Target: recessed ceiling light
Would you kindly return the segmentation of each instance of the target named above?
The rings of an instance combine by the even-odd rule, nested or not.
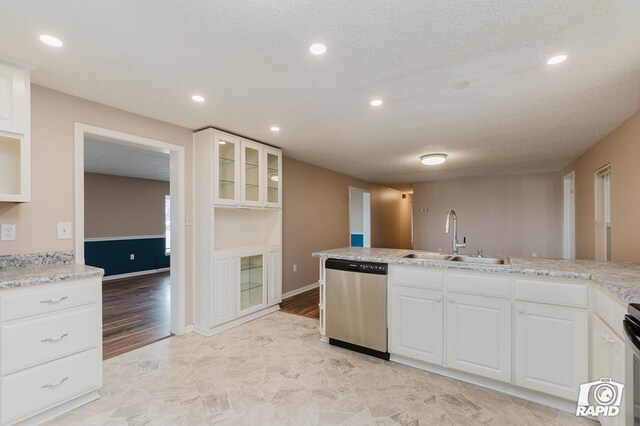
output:
[[[42,42],[50,46],[57,47],[61,47],[64,43],[59,39],[53,36],[44,34],[46,35],[41,35],[39,38]]]
[[[437,165],[442,164],[446,161],[447,157],[447,154],[439,153],[432,153],[434,154],[429,154],[421,156],[420,159],[422,163],[422,164],[430,166],[431,165]]]
[[[547,60],[547,64],[552,65],[554,65],[559,64],[563,62],[567,59],[567,55],[562,54],[560,55],[554,56],[550,58]]]
[[[375,99],[370,102],[371,106],[377,107],[382,105],[383,101],[379,99]]]
[[[205,98],[203,96],[199,95],[193,95],[192,98],[192,100],[196,102],[201,103],[205,101]]]
[[[277,126],[273,126],[269,129],[273,132],[279,132],[280,130],[281,129]]]
[[[325,45],[320,43],[316,43],[316,44],[311,45],[309,49],[312,54],[317,55],[321,55],[325,53],[327,49]]]

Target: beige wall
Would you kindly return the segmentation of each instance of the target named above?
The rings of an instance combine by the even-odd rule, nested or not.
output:
[[[351,186],[371,191],[372,205],[372,246],[403,247],[410,239],[410,199],[402,200],[400,192],[377,185],[373,185],[357,179],[289,158],[285,156],[283,167],[283,291],[288,292],[319,281],[319,269],[317,259],[311,257],[312,251],[349,246],[349,203],[348,188]],[[293,272],[293,264],[297,264],[297,272]],[[403,221],[404,225],[396,224]]]
[[[134,178],[90,173],[85,173],[85,238],[165,235],[165,198],[169,193],[169,182],[155,180]]]
[[[74,249],[74,240],[57,240],[57,221],[74,221],[74,123],[78,122],[184,146],[186,154],[186,216],[192,216],[192,130],[81,99],[36,85],[31,86],[32,202],[22,204],[0,204],[0,223],[17,223],[17,240],[13,242],[0,242],[0,255]],[[186,227],[186,301],[192,300],[192,227]],[[187,302],[187,324],[192,323],[192,304]]]
[[[640,215],[640,111],[627,120],[601,141],[592,147],[574,162],[568,170],[576,170],[576,257],[583,259],[595,259],[594,171],[610,162],[612,167],[611,184],[611,250],[612,260],[616,262],[640,262],[640,227],[638,219]]]
[[[458,217],[458,234],[460,242],[466,235],[467,247],[460,252],[474,254],[478,248],[482,248],[485,254],[520,256],[531,256],[536,253],[541,257],[560,257],[562,247],[562,173],[546,173],[525,175],[461,179],[418,183],[414,185],[414,236],[416,248],[433,251],[440,249],[445,252],[451,252],[452,234],[444,234],[446,215],[449,209],[454,209]],[[421,212],[423,208],[429,209],[426,213]]]

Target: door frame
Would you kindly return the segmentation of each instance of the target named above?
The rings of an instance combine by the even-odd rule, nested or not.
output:
[[[371,248],[371,193],[369,190],[355,187],[349,186],[348,190],[349,198],[349,246],[351,246],[351,236],[352,232],[351,225],[351,196],[353,191],[363,192],[363,248]]]
[[[575,171],[572,171],[563,177],[563,258],[568,259],[575,259],[575,178]]]
[[[84,214],[85,210],[84,195],[84,143],[86,135],[98,136],[102,141],[161,152],[170,154],[170,194],[172,207],[171,212],[171,302],[170,332],[179,336],[186,332],[186,303],[185,296],[186,274],[186,232],[185,225],[186,203],[186,171],[185,148],[182,146],[77,122],[74,122],[74,145],[75,231],[75,263],[84,265]]]

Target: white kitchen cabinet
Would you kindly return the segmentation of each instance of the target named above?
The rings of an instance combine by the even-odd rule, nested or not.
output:
[[[625,342],[615,333],[597,316],[593,314],[592,318],[591,337],[591,381],[596,381],[602,378],[610,378],[614,381],[625,384]],[[612,417],[599,416],[599,421],[604,425],[610,426],[624,425],[624,415]],[[619,411],[624,414],[624,397]]]
[[[282,191],[282,187],[281,183],[282,179],[282,151],[271,147],[265,146],[263,149],[263,156],[264,154],[263,164],[265,165],[263,175],[263,186],[265,189],[264,199],[266,207],[275,208],[281,208]]]
[[[241,145],[241,156],[242,160],[241,171],[241,205],[249,207],[264,207],[264,187],[265,181],[263,177],[265,167],[263,153],[263,145],[247,140],[242,140]]]
[[[447,348],[446,366],[455,369],[506,382],[511,381],[511,304],[510,300],[463,294],[447,294],[445,325]]]
[[[276,248],[270,248],[268,251],[268,266],[267,270],[268,274],[268,305],[274,305],[280,303],[282,300],[282,259],[280,246]]]
[[[576,401],[580,384],[588,382],[588,324],[586,311],[572,308],[522,302],[516,304],[515,325],[515,382],[519,386]]]
[[[214,158],[213,177],[214,203],[220,205],[239,205],[240,199],[240,138],[235,136],[220,132],[216,132],[214,136],[213,147]]]
[[[239,277],[237,281],[237,312],[238,316],[246,315],[261,310],[267,306],[267,267],[265,259],[266,255],[263,249],[258,249],[244,252],[238,255],[236,270]]]
[[[442,366],[443,348],[443,296],[441,292],[420,288],[397,286],[393,285],[391,289],[390,323],[389,342],[389,353],[396,354]]]
[[[0,202],[30,202],[31,175],[30,148],[30,78],[29,71],[17,66],[0,61]]]
[[[236,296],[237,290],[236,279],[236,256],[232,253],[222,253],[214,255],[213,261],[213,280],[212,287],[213,287],[211,304],[212,312],[211,317],[213,322],[208,326],[211,327],[228,322],[236,318]]]

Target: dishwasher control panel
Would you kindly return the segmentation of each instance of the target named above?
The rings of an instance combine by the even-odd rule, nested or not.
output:
[[[371,262],[353,261],[338,259],[327,259],[324,266],[328,269],[357,272],[360,273],[366,273],[382,275],[386,275],[387,271],[388,265],[384,263]]]

